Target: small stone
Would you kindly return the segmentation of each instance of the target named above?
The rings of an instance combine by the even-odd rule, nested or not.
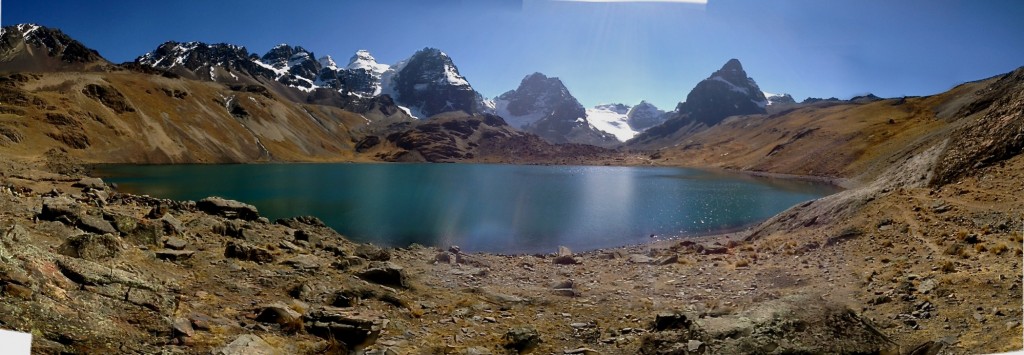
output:
[[[564,349],[563,354],[574,354],[593,355],[597,355],[601,353],[597,351],[589,348],[578,348],[576,349],[569,350],[565,350]]]
[[[483,317],[483,320],[490,323],[495,323],[497,322],[496,318],[492,317]]]

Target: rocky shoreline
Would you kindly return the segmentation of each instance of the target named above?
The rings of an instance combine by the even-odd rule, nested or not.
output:
[[[949,253],[900,253],[920,242],[893,238],[887,251],[877,251],[876,237],[912,227],[899,222],[867,223],[854,216],[850,223],[877,226],[877,231],[836,231],[844,226],[809,227],[779,235],[762,232],[766,227],[728,235],[674,240],[581,253],[563,249],[544,255],[466,254],[454,247],[448,250],[419,246],[391,249],[350,242],[311,216],[269,221],[250,205],[228,200],[173,201],[120,193],[94,179],[46,171],[51,162],[3,162],[0,219],[2,225],[0,327],[34,333],[37,353],[207,353],[230,354],[283,353],[450,354],[556,353],[561,354],[864,353],[971,353],[1019,348],[1021,278],[1019,274],[1020,247],[996,243],[997,237],[1010,239],[1018,221],[994,219],[988,234],[964,235],[950,262]],[[926,213],[957,214],[964,208],[952,202],[945,208],[927,207]],[[971,298],[987,289],[993,290],[993,298]],[[939,195],[961,196],[954,191],[939,191]]]

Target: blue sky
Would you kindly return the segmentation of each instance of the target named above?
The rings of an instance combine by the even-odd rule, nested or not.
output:
[[[3,0],[0,19],[4,25],[28,22],[59,28],[115,62],[129,61],[168,40],[234,43],[261,54],[279,42],[299,45],[344,64],[356,49],[368,49],[382,63],[392,64],[429,45],[446,51],[476,89],[489,98],[515,88],[524,76],[537,71],[560,78],[585,107],[607,102],[634,104],[644,99],[670,110],[699,82],[731,58],[738,58],[764,91],[790,93],[799,100],[809,96],[846,98],[870,92],[884,97],[940,93],[959,83],[1007,72],[1024,64],[1024,1],[827,1],[813,0],[745,1],[711,0],[706,4],[636,2],[608,3],[538,0],[362,0],[305,2],[301,5],[282,1],[135,1]]]

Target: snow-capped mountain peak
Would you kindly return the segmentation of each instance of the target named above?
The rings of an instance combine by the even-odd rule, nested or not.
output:
[[[338,69],[336,63],[330,55],[325,55],[318,60],[320,64],[323,68],[327,68],[335,71]]]
[[[389,69],[389,65],[378,63],[368,50],[358,50],[350,59],[349,63],[346,67],[346,69],[353,70],[357,70],[359,69],[366,70],[373,73],[383,73]]]

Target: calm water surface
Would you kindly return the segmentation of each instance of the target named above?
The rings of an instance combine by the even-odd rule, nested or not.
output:
[[[679,168],[446,164],[264,164],[256,165],[169,165],[157,166],[109,165],[97,167],[97,174],[119,185],[120,190],[163,198],[194,200],[216,195],[253,204],[269,219],[313,214],[352,240],[392,246],[404,246],[414,243],[444,247],[458,244],[463,250],[511,253],[553,252],[561,244],[578,251],[632,244],[649,240],[649,236],[683,236],[709,233],[754,224],[798,203],[836,192],[834,187],[812,183],[763,179],[745,176]]]

